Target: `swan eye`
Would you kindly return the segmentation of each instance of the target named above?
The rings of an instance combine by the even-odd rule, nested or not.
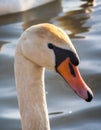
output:
[[[53,44],[52,43],[48,43],[48,48],[53,49]]]

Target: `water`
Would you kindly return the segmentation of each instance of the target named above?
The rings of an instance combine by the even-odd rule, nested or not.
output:
[[[23,31],[28,27],[34,24],[43,22],[47,22],[52,23],[59,26],[66,31],[69,35],[71,39],[77,50],[81,60],[79,67],[81,73],[86,82],[94,92],[94,98],[92,102],[88,103],[84,101],[75,94],[58,74],[46,70],[46,77],[45,79],[47,95],[47,101],[49,113],[51,128],[53,130],[101,130],[101,101],[100,103],[101,97],[101,79],[100,81],[101,75],[101,43],[101,1],[99,0],[67,0],[69,1],[63,0],[59,0],[43,6],[35,9],[33,9],[24,13],[13,14],[5,16],[0,16],[0,130],[21,130],[20,118],[17,101],[17,96],[14,77],[14,66],[13,68],[14,61],[14,57],[15,47],[17,43],[18,39]]]

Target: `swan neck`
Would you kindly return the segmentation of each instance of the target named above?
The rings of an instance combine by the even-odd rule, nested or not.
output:
[[[46,102],[46,98],[44,86],[44,68],[43,68],[39,66],[34,63],[33,63],[24,57],[22,53],[20,48],[16,50],[15,63],[15,73],[16,83],[18,94],[18,102],[20,110],[22,126],[22,130],[50,130],[49,125],[49,120],[48,115]]]

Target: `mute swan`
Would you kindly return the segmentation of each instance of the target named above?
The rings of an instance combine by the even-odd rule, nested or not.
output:
[[[44,23],[42,24],[35,25],[27,29],[22,35],[16,48],[15,61],[15,73],[16,83],[18,94],[18,101],[21,115],[22,129],[23,130],[50,130],[50,128],[47,109],[45,92],[44,87],[44,67],[45,67],[60,74],[78,95],[85,100],[89,102],[93,99],[93,94],[91,90],[85,83],[81,77],[79,72],[77,66],[79,63],[79,59],[75,49],[66,33],[59,28],[51,24]]]
[[[0,0],[0,15],[8,14],[13,13],[20,12],[21,11],[25,11],[32,8],[37,7],[39,6],[47,3],[52,1],[54,0]]]

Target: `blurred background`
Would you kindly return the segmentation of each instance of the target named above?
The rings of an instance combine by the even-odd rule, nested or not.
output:
[[[0,14],[0,130],[21,130],[20,116],[18,108],[17,97],[14,74],[14,60],[15,48],[19,38],[23,31],[29,27],[36,24],[45,22],[51,23],[60,27],[69,35],[79,55],[81,61],[79,67],[81,74],[86,82],[94,93],[94,98],[92,102],[88,103],[84,101],[76,95],[59,75],[48,70],[45,71],[46,76],[45,80],[47,95],[47,101],[50,120],[51,130],[100,130],[101,128],[101,97],[101,37],[101,0],[54,0],[50,2],[42,4],[23,12],[6,14],[4,15]]]

